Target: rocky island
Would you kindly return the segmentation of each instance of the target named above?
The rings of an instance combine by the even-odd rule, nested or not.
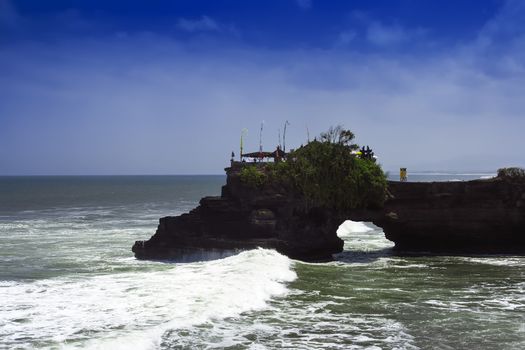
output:
[[[287,162],[275,163],[260,163],[232,162],[226,170],[227,178],[220,197],[203,197],[198,207],[181,216],[161,218],[157,231],[148,241],[136,241],[132,249],[138,259],[164,259],[193,260],[205,255],[218,257],[230,255],[238,251],[260,247],[274,249],[292,258],[307,261],[325,261],[343,250],[343,242],[336,234],[337,227],[346,220],[371,222],[382,228],[387,238],[395,243],[395,249],[402,252],[502,253],[525,253],[525,177],[522,169],[502,169],[496,178],[458,182],[442,182],[416,183],[387,181],[379,167],[369,160],[360,160],[352,155],[342,160],[336,157],[354,147],[347,142],[331,142],[325,140],[308,143]],[[352,176],[344,173],[338,178],[339,169],[351,169]],[[296,163],[296,171],[291,170],[285,163]],[[330,155],[319,159],[319,154]]]

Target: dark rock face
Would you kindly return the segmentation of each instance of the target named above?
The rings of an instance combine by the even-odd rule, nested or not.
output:
[[[335,233],[343,219],[335,218],[329,211],[319,208],[305,208],[302,198],[297,198],[278,187],[266,187],[258,190],[240,182],[239,173],[242,164],[235,163],[231,168],[227,168],[227,183],[223,188],[221,197],[203,197],[199,206],[188,213],[175,217],[161,217],[157,232],[147,241],[137,241],[132,249],[137,258],[191,260],[199,258],[204,250],[213,254],[232,254],[240,250],[252,249],[258,247],[274,249],[292,258],[311,261],[316,261],[330,259],[332,254],[342,251],[343,242]]]
[[[383,214],[375,218],[374,222],[384,230],[386,238],[396,243],[396,248],[400,250],[440,252],[473,253],[525,253],[525,182],[501,178],[461,182],[409,183],[389,182],[389,190],[393,197],[386,202]]]
[[[525,252],[525,182],[517,182],[499,178],[466,182],[412,183],[389,182],[389,198],[381,210],[356,210],[341,216],[327,209],[306,204],[304,199],[288,192],[277,185],[256,189],[240,182],[239,173],[242,164],[234,163],[227,171],[227,182],[220,197],[203,197],[199,206],[188,213],[175,217],[161,217],[157,232],[147,241],[137,241],[132,249],[137,258],[154,259],[201,260],[204,254],[208,257],[221,257],[233,254],[239,251],[259,247],[274,249],[292,258],[309,261],[326,260],[343,249],[343,242],[336,234],[337,227],[346,219],[357,221],[370,221],[383,228],[386,238],[394,242],[398,250],[438,252],[448,251],[472,253]]]

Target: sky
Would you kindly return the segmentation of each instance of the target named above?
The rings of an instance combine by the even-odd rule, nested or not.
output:
[[[241,131],[246,128],[245,152],[259,149],[260,126],[263,122],[262,144],[266,150],[274,150],[287,120],[286,148],[299,146],[323,131],[338,123],[356,133],[356,143],[372,147],[385,171],[407,167],[409,171],[492,171],[505,166],[525,167],[525,0],[360,0],[348,1],[304,0],[153,0],[145,1],[53,0],[0,0],[0,175],[195,174],[222,174],[233,150],[238,156]]]

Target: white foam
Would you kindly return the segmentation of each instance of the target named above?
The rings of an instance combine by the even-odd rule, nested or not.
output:
[[[525,267],[525,258],[523,257],[503,256],[494,258],[494,257],[487,256],[485,257],[469,257],[461,258],[470,262],[497,266],[520,267]]]
[[[369,232],[374,230],[374,228],[367,226],[364,222],[360,222],[348,220],[344,221],[339,227],[337,231],[337,235],[342,238],[350,236],[354,233],[362,233]]]
[[[122,348],[145,349],[154,348],[159,345],[161,335],[167,330],[198,324],[209,320],[234,316],[246,311],[264,308],[270,298],[288,293],[286,283],[295,279],[296,275],[292,268],[292,261],[274,251],[260,249],[245,252],[221,260],[189,264],[166,265],[164,271],[114,274],[97,276],[85,279],[79,278],[56,278],[29,283],[3,284],[0,290],[0,300],[9,300],[8,304],[1,304],[0,338],[8,344],[20,344],[16,339],[44,342],[44,346],[55,347],[59,345],[66,348]]]
[[[386,239],[384,233],[381,228],[370,222],[358,222],[347,220],[340,225],[337,231],[338,236],[345,241],[344,246],[344,252],[334,255],[336,259],[335,265],[342,263],[345,264],[363,264],[368,265],[372,261],[369,259],[378,259],[389,249],[393,247],[393,242]]]

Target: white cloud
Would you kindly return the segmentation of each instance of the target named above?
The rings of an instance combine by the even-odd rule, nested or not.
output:
[[[508,75],[521,74],[525,71],[525,28],[522,23],[525,23],[525,1],[508,0],[497,15],[486,23],[480,31],[476,40],[463,48],[464,54],[471,57],[476,64],[483,65],[493,74],[504,74]]]
[[[166,173],[220,173],[232,150],[236,151],[239,132],[245,127],[250,129],[245,149],[258,149],[258,126],[265,119],[264,146],[270,148],[276,144],[278,129],[286,119],[291,122],[287,135],[288,147],[295,147],[306,141],[306,124],[312,137],[332,125],[342,123],[357,133],[358,143],[371,145],[387,170],[406,166],[410,169],[465,170],[491,170],[504,165],[525,165],[521,150],[525,148],[525,139],[521,134],[525,127],[524,111],[525,74],[509,77],[491,77],[464,55],[451,52],[445,57],[383,57],[334,51],[289,51],[271,52],[263,50],[231,48],[213,52],[186,50],[182,44],[165,38],[150,37],[141,41],[137,39],[94,44],[78,43],[50,47],[44,54],[41,48],[5,52],[0,62],[11,74],[0,78],[0,91],[6,102],[0,106],[0,115],[13,117],[0,131],[1,149],[20,150],[17,157],[8,157],[0,162],[0,173],[19,172],[35,165],[34,158],[42,159],[39,172]]]
[[[313,3],[312,0],[295,0],[297,4],[300,8],[304,10],[308,10],[308,9],[312,8]]]
[[[4,101],[0,106],[0,174],[21,173],[221,173],[231,151],[237,152],[239,133],[245,127],[250,129],[245,149],[258,150],[258,129],[261,121],[265,120],[264,147],[276,145],[278,129],[286,119],[291,123],[287,130],[287,146],[293,148],[306,141],[306,124],[312,137],[332,125],[341,123],[355,132],[359,143],[372,146],[386,170],[394,170],[404,165],[411,170],[490,170],[509,165],[525,166],[525,139],[522,134],[525,129],[525,72],[521,55],[525,50],[525,41],[519,40],[519,34],[510,34],[510,40],[498,41],[498,33],[483,29],[480,34],[492,45],[482,50],[473,42],[438,55],[429,56],[424,53],[402,55],[357,53],[350,50],[271,50],[235,47],[186,49],[184,43],[154,36],[143,38],[129,34],[126,40],[84,41],[35,46],[3,48],[0,63],[6,73],[0,76],[0,93]],[[495,28],[515,20],[516,10],[497,16],[490,25]],[[493,62],[512,70],[512,74],[492,74]],[[495,56],[504,56],[496,61],[480,59],[496,49]],[[381,44],[401,41],[382,37]],[[414,35],[401,28],[403,37]]]
[[[0,26],[4,26],[10,28],[16,27],[20,19],[20,17],[17,12],[15,8],[9,0],[0,0]]]
[[[350,30],[346,30],[342,32],[341,32],[338,37],[336,42],[336,46],[338,46],[342,47],[347,46],[355,39],[357,35],[355,31]]]
[[[364,29],[364,37],[372,45],[383,48],[393,47],[404,44],[408,42],[424,38],[426,34],[426,30],[420,27],[414,28],[405,27],[397,23],[389,24],[380,21],[371,17],[368,13],[360,11],[353,11],[348,15],[348,19],[355,25]],[[341,34],[345,34],[344,30]]]
[[[498,14],[493,18],[487,22],[480,32],[480,36],[485,37],[501,37],[506,36],[507,38],[518,35],[525,35],[525,28],[522,23],[525,19],[525,3],[521,0],[507,0]]]
[[[219,31],[220,27],[216,21],[207,16],[203,16],[198,19],[188,19],[182,18],[178,20],[177,25],[180,29],[188,32],[211,31]]]
[[[399,26],[395,25],[391,26],[387,26],[378,21],[374,21],[368,25],[366,37],[368,41],[373,44],[377,46],[393,46],[401,44],[409,40],[410,36],[408,32],[403,28]]]

